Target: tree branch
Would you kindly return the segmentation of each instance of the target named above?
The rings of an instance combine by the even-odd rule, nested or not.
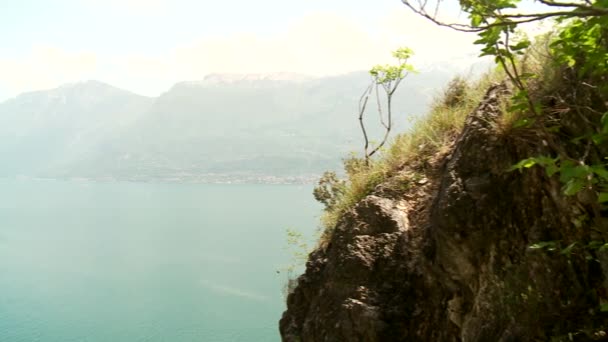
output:
[[[384,120],[384,118],[382,110],[381,101],[378,90],[379,86],[378,83],[376,83],[375,88],[375,92],[377,105],[377,109],[379,114],[380,121],[382,125],[386,130],[387,128],[387,126]]]
[[[364,136],[365,143],[364,147],[366,159],[366,165],[369,161],[369,157],[367,151],[369,147],[369,142],[368,137],[363,120],[363,115],[365,111],[368,100],[372,90],[373,82],[364,92],[361,97],[359,103],[359,121],[362,132]]]
[[[544,4],[553,7],[565,7],[576,8],[573,10],[568,10],[537,13],[520,13],[499,15],[503,19],[509,20],[497,21],[480,26],[473,26],[468,24],[454,23],[447,23],[437,19],[437,11],[432,15],[426,11],[426,2],[417,7],[411,4],[411,0],[402,0],[402,3],[409,8],[415,13],[431,21],[439,26],[446,27],[463,32],[480,32],[490,28],[511,25],[516,25],[534,22],[554,17],[579,18],[608,15],[608,9],[598,7],[591,5],[587,5],[571,3],[561,3],[545,0],[538,0]]]

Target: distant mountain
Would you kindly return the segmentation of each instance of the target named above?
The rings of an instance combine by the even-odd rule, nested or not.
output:
[[[245,75],[235,74],[211,74],[201,81],[179,83],[157,98],[144,97],[95,81],[67,85],[52,90],[27,93],[0,104],[0,157],[4,162],[0,175],[7,176],[108,179],[213,181],[224,180],[275,180],[318,174],[324,170],[340,168],[340,159],[349,152],[361,150],[361,135],[356,117],[359,98],[371,79],[364,71],[331,77],[315,78],[289,73]],[[445,69],[408,77],[396,94],[395,105],[396,131],[406,128],[407,116],[423,114],[435,89],[442,86],[451,75]],[[371,110],[368,117],[372,134],[380,132],[373,128],[377,115]]]
[[[52,90],[26,93],[0,104],[0,156],[4,162],[0,170],[0,175],[9,176],[22,174],[36,176],[47,175],[51,169],[62,167],[69,168],[70,163],[83,157],[93,148],[115,132],[133,124],[139,117],[148,111],[154,100],[125,91],[97,81],[89,81],[80,83],[65,85]]]
[[[229,73],[213,73],[206,76],[203,81],[195,82],[189,82],[196,84],[230,84],[248,82],[273,81],[298,82],[313,80],[313,77],[306,75],[296,73],[284,72],[277,72],[275,73],[247,74]]]

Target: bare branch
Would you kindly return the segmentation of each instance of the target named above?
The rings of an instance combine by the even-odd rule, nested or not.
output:
[[[365,162],[368,166],[370,158],[386,144],[392,128],[392,97],[400,83],[409,73],[412,67],[406,63],[413,52],[407,48],[400,48],[393,52],[393,56],[398,59],[398,65],[394,66],[388,66],[378,65],[373,67],[370,71],[372,78],[372,83],[361,96],[359,106],[359,120],[365,141]],[[369,140],[363,119],[365,108],[370,94],[375,89],[375,96],[380,123],[384,129],[384,135],[380,143],[369,152],[370,144]],[[386,95],[387,101],[387,116],[385,120],[382,98]],[[381,96],[379,89],[381,85],[385,95]]]
[[[574,10],[567,10],[538,13],[521,13],[497,15],[501,20],[479,26],[473,26],[468,24],[454,23],[447,23],[437,19],[437,11],[430,15],[426,10],[426,2],[417,6],[412,5],[410,0],[402,0],[402,3],[416,13],[438,25],[444,27],[448,27],[455,30],[465,32],[480,32],[493,27],[497,27],[535,22],[555,17],[580,18],[608,15],[608,9],[598,7],[591,5],[587,5],[571,3],[561,3],[545,0],[538,0],[542,3],[554,7],[565,7],[574,8]]]
[[[539,2],[548,6],[557,7],[567,7],[585,9],[591,7],[595,7],[589,2],[591,1],[588,1],[584,2],[588,5],[579,4],[581,3],[565,2],[560,2],[549,0],[538,0]]]
[[[361,97],[359,103],[359,120],[361,129],[364,136],[364,147],[366,159],[367,164],[369,159],[367,151],[369,147],[369,141],[367,133],[363,121],[363,117],[369,97],[372,91],[373,83],[364,91]]]
[[[368,155],[368,159],[372,156],[382,148],[386,143],[391,130],[392,124],[392,95],[389,93],[387,93],[387,105],[388,123],[388,127],[386,127],[384,136],[382,140],[379,145],[374,148]]]
[[[381,101],[378,90],[379,86],[376,82],[375,88],[375,92],[377,105],[377,108],[381,124],[386,129],[388,128],[387,125],[384,120],[384,116],[382,110]]]

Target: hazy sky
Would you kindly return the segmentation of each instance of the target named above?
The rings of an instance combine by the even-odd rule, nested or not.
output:
[[[226,1],[212,0],[3,0],[0,7],[0,101],[24,91],[51,88],[64,83],[95,79],[145,95],[157,95],[178,81],[202,79],[209,72],[257,72],[290,71],[311,74],[331,74],[366,69],[376,63],[390,61],[390,51],[402,45],[415,49],[417,65],[441,61],[468,63],[477,51],[472,45],[475,36],[437,27],[409,12],[399,0],[238,0]]]

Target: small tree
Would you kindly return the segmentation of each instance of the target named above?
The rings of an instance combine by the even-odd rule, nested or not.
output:
[[[345,184],[344,185],[344,181],[339,180],[335,172],[326,171],[323,175],[318,182],[318,185],[314,188],[313,193],[314,196],[317,201],[325,205],[325,209],[330,210],[338,202],[340,197],[343,193]]]
[[[536,0],[544,10],[526,10],[524,6],[520,6],[520,0],[459,0],[460,7],[468,15],[469,23],[452,23],[441,20],[439,14],[443,0],[401,0],[404,4],[416,13],[439,25],[460,31],[477,33],[479,39],[474,43],[481,46],[481,56],[493,56],[497,64],[501,66],[515,89],[508,111],[524,114],[531,114],[533,118],[520,120],[523,125],[535,124],[543,113],[543,104],[531,96],[528,82],[539,75],[525,72],[521,61],[531,43],[527,38],[517,39],[516,30],[522,24],[553,19],[562,24],[550,42],[551,56],[560,68],[569,68],[569,74],[572,81],[582,86],[589,100],[585,100],[578,87],[573,87],[569,105],[583,122],[590,123],[594,132],[575,138],[574,141],[587,141],[586,151],[581,157],[571,157],[562,144],[555,142],[547,127],[542,124],[536,125],[544,136],[543,144],[547,144],[558,157],[551,158],[545,156],[526,159],[515,165],[514,170],[539,165],[545,167],[549,176],[559,173],[566,195],[575,195],[584,189],[597,192],[598,202],[608,203],[608,165],[605,161],[607,157],[599,149],[598,156],[592,159],[591,146],[599,146],[608,141],[608,113],[606,109],[608,98],[608,0]]]
[[[371,84],[366,89],[360,98],[359,107],[359,119],[360,125],[364,138],[364,145],[365,163],[369,166],[369,159],[384,146],[388,139],[392,126],[392,98],[400,83],[410,72],[414,72],[414,68],[407,62],[414,52],[408,48],[400,48],[391,54],[399,61],[396,65],[376,65],[369,72],[372,78]],[[384,129],[384,134],[382,139],[379,144],[374,147],[370,147],[370,143],[367,131],[363,120],[366,108],[369,98],[374,90],[380,122]],[[387,106],[386,111],[386,121],[383,111],[379,88],[385,92]]]
[[[576,63],[574,52],[583,54],[592,58],[587,63],[589,67],[605,73],[608,68],[604,51],[597,52],[595,47],[605,43],[608,24],[608,0],[536,0],[540,5],[544,5],[544,10],[523,10],[519,5],[521,0],[459,0],[460,7],[469,17],[469,23],[447,22],[439,18],[443,0],[402,0],[402,3],[415,12],[440,26],[448,27],[458,31],[477,33],[479,38],[475,43],[482,46],[481,56],[493,56],[495,60],[503,69],[517,91],[513,99],[513,110],[528,110],[535,115],[539,115],[540,108],[529,95],[527,81],[536,76],[522,71],[518,63],[518,58],[523,56],[530,43],[527,38],[519,39],[514,36],[516,28],[523,24],[554,19],[558,21],[577,20],[568,28],[561,31],[560,38],[552,46],[557,58],[572,66]]]

